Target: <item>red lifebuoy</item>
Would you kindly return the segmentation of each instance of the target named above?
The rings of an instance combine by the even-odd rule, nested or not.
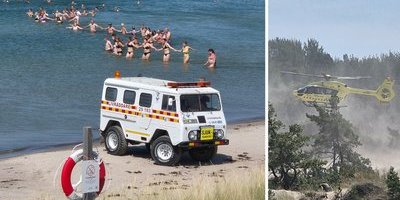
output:
[[[63,191],[68,198],[71,199],[80,199],[82,198],[82,194],[76,192],[73,187],[71,181],[71,176],[73,169],[76,164],[77,163],[82,160],[83,156],[83,150],[81,149],[73,153],[65,162],[62,170],[61,177],[61,183]],[[103,162],[100,162],[99,167],[99,190],[96,195],[99,195],[102,190],[103,187],[105,182],[105,167]],[[93,152],[95,157],[97,157],[97,153]]]

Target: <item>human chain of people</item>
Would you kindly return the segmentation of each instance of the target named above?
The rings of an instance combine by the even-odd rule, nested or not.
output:
[[[162,59],[164,63],[168,63],[170,61],[171,51],[183,53],[183,63],[186,64],[190,62],[190,52],[197,49],[192,48],[187,41],[182,42],[182,46],[180,49],[174,48],[171,44],[171,33],[168,27],[161,30],[153,30],[142,23],[141,27],[137,30],[134,25],[129,32],[123,22],[118,29],[111,23],[104,27],[96,23],[94,19],[97,13],[105,8],[105,3],[92,9],[87,9],[84,4],[81,5],[81,9],[76,8],[76,4],[72,1],[68,8],[61,10],[63,11],[55,10],[50,16],[42,6],[35,13],[33,9],[29,9],[26,14],[38,23],[54,22],[58,24],[69,23],[66,29],[70,29],[74,31],[82,31],[87,29],[93,33],[97,33],[101,31],[106,31],[104,50],[117,56],[121,56],[125,55],[126,59],[131,59],[135,58],[135,53],[140,49],[144,50],[140,59],[150,61],[152,50],[163,52]],[[208,51],[207,61],[203,65],[211,68],[216,67],[216,54],[214,50],[210,48]],[[80,22],[80,17],[92,17],[89,24],[83,26]],[[126,37],[126,42],[123,42],[122,36]],[[141,44],[139,41],[139,36],[141,40]]]

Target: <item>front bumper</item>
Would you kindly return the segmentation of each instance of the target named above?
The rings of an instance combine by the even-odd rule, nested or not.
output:
[[[220,139],[222,140],[218,140],[200,141],[201,140],[192,141],[182,142],[177,145],[178,147],[185,148],[194,148],[203,147],[219,145],[229,145],[229,140],[227,139]]]

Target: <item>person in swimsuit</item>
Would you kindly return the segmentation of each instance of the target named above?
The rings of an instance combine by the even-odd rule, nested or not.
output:
[[[71,29],[75,31],[82,30],[84,29],[78,25],[77,22],[73,22],[75,23],[73,25],[72,23],[70,27],[66,27],[67,29]]]
[[[164,38],[162,44],[163,54],[164,52],[163,57],[163,62],[167,63],[168,61],[169,63],[170,55],[170,49],[174,50],[174,51],[178,52],[180,50],[177,50],[170,45],[167,41],[168,40]]]
[[[150,42],[148,38],[146,38],[143,43],[142,46],[144,50],[143,51],[142,60],[148,60],[150,59],[151,49],[154,49],[158,51],[162,50],[163,49],[158,49],[154,47],[152,43]]]
[[[170,41],[171,39],[171,33],[168,28],[165,28],[164,31],[164,38],[168,40],[166,41]]]
[[[209,49],[208,52],[208,59],[206,63],[203,65],[206,66],[206,64],[209,68],[213,68],[216,67],[216,55],[214,50],[213,49]]]
[[[120,56],[123,54],[123,50],[122,49],[124,46],[121,39],[118,37],[117,36],[114,44],[114,54]]]
[[[127,30],[124,24],[125,23],[121,23],[121,29],[117,32],[119,32],[124,35],[128,34],[127,33]]]
[[[57,10],[56,10],[54,14],[56,21],[56,23],[60,24],[63,23],[63,14]]]
[[[189,54],[191,49],[192,50],[196,50],[194,49],[189,46],[187,41],[184,41],[182,45],[182,49],[180,50],[183,54],[183,63],[185,64],[189,63],[190,58]]]
[[[111,22],[106,29],[108,34],[110,34],[110,35],[114,34],[115,31],[118,31],[112,26]]]
[[[126,58],[130,58],[134,57],[134,47],[135,47],[134,43],[132,39],[132,37],[128,37],[128,41],[126,45],[127,45],[127,51]]]
[[[32,17],[34,16],[33,10],[31,9],[29,9],[27,13],[26,11],[27,16]]]
[[[134,26],[132,26],[132,30],[129,32],[128,33],[133,35],[134,37],[138,31],[137,32]]]
[[[113,52],[113,46],[111,42],[108,38],[104,38],[105,42],[106,42],[105,45],[105,50],[109,52]]]
[[[90,28],[90,32],[95,33],[96,31],[96,27],[101,28],[99,29],[104,29],[104,28],[95,23],[95,22],[92,18],[91,22],[84,28],[88,28],[89,27]]]

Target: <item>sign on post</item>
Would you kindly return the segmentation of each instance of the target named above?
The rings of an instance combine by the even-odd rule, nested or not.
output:
[[[99,190],[99,166],[96,160],[84,160],[82,164],[82,191],[83,193],[87,193],[98,192]]]

